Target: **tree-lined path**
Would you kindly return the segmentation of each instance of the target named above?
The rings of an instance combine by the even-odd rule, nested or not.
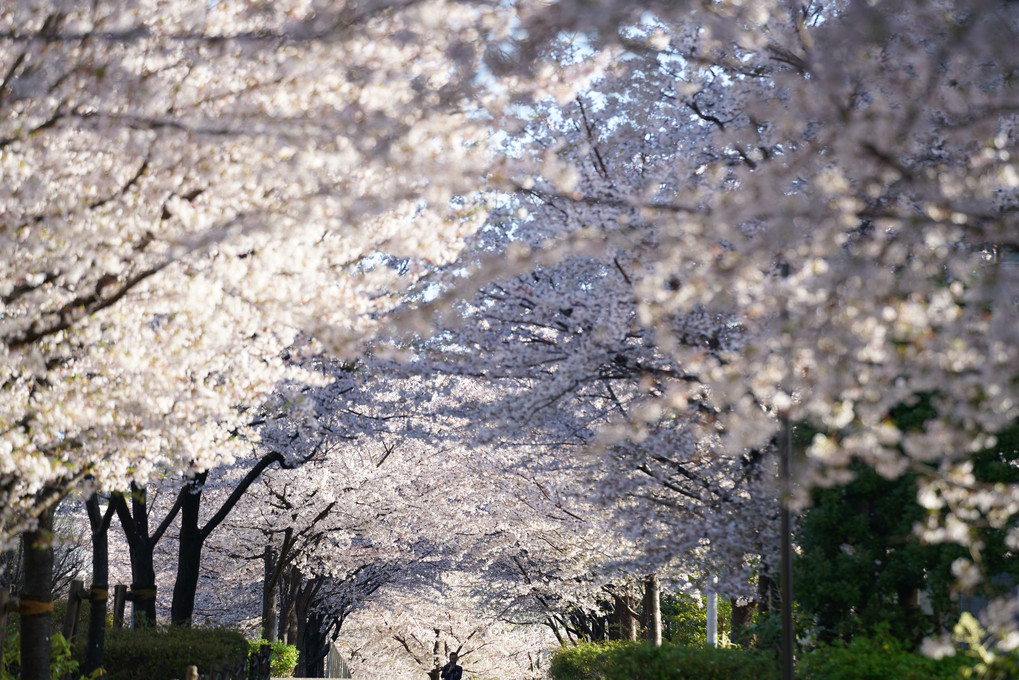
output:
[[[102,665],[105,615],[118,583],[128,586],[129,623],[228,624],[299,649],[298,675],[316,676],[334,642],[358,678],[424,677],[457,652],[468,678],[546,678],[551,651],[594,640],[674,637],[686,603],[721,592],[733,640],[766,648],[768,619],[796,599],[811,644],[868,635],[887,623],[912,647],[943,653],[965,602],[992,601],[981,623],[1003,653],[1013,646],[1017,492],[1015,430],[1019,408],[1019,56],[1019,5],[1005,0],[576,2],[414,0],[131,3],[23,0],[0,9],[0,530],[4,583],[15,588],[20,677],[50,678],[55,556],[78,555],[92,616],[82,671]],[[824,563],[847,585],[837,603],[811,583]],[[783,582],[781,541],[798,557],[803,596]],[[791,470],[779,471],[783,442],[791,441]],[[782,509],[792,513],[792,533],[780,532]]]

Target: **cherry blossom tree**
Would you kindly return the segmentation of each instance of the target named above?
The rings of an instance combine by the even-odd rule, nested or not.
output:
[[[485,36],[501,27],[490,8],[438,2],[186,6],[171,2],[126,8],[114,3],[24,3],[0,11],[0,143],[3,171],[2,349],[4,397],[0,406],[0,486],[3,496],[0,536],[6,539],[52,516],[55,502],[86,480],[101,490],[143,483],[158,469],[184,469],[197,474],[242,452],[249,412],[289,370],[280,355],[302,329],[335,348],[354,345],[373,324],[369,312],[387,306],[391,292],[411,282],[424,262],[440,262],[452,255],[480,217],[469,200],[449,201],[487,160],[477,133],[481,120],[467,111]],[[26,633],[42,652],[24,653],[26,677],[41,677],[48,641]],[[402,272],[363,264],[380,251],[407,258]],[[24,602],[49,602],[44,592],[26,593]]]
[[[1017,172],[1016,4],[1002,1],[652,2],[464,4],[432,2],[230,5],[183,9],[170,2],[123,12],[109,4],[21,4],[0,14],[0,164],[4,172],[0,327],[4,396],[0,401],[0,538],[24,532],[33,546],[67,490],[83,484],[107,491],[145,482],[157,471],[182,471],[192,479],[250,452],[255,408],[284,380],[315,384],[322,377],[283,356],[301,331],[330,349],[354,349],[413,284],[414,298],[390,322],[443,330],[402,341],[421,384],[402,383],[390,400],[425,405],[427,390],[464,406],[430,405],[452,429],[473,427],[476,453],[520,444],[553,453],[595,446],[611,465],[578,475],[621,520],[619,541],[640,544],[644,573],[687,555],[732,565],[767,551],[772,441],[789,421],[818,432],[793,466],[801,487],[845,480],[850,461],[860,460],[887,476],[918,472],[930,523],[918,529],[927,539],[960,541],[971,553],[955,567],[964,585],[977,579],[983,547],[973,524],[1007,525],[1016,509],[1014,487],[980,483],[970,461],[1019,416],[1015,240],[1019,184]],[[431,478],[407,477],[423,506],[450,489],[452,512],[428,514],[439,531],[468,522],[497,529],[500,515],[468,498],[493,489],[489,479],[455,474],[469,438],[461,437]],[[515,195],[495,200],[516,218],[491,222],[456,266],[429,270],[452,260],[486,217],[468,196],[482,179]],[[42,641],[47,594],[41,580],[26,587],[26,640]],[[917,430],[900,431],[888,414],[923,397],[934,414]],[[423,531],[407,503],[386,524],[387,548]],[[486,554],[473,530],[451,533],[450,562]],[[501,161],[491,170],[487,126],[502,127]],[[417,446],[441,434],[418,423],[400,435]],[[491,565],[513,559],[508,540],[492,540]],[[526,472],[536,490],[548,480],[520,460],[501,468]],[[24,652],[26,677],[43,677],[41,656]],[[701,519],[672,538],[665,530],[676,517]],[[558,470],[564,494],[584,486]],[[566,509],[552,493],[534,507]],[[498,493],[490,507],[520,508]],[[793,506],[807,494],[781,489]],[[546,88],[518,87],[535,74]]]
[[[889,478],[911,469],[926,479],[921,496],[934,512],[919,532],[930,540],[954,540],[970,548],[971,556],[955,565],[964,586],[980,577],[980,523],[1005,526],[1015,507],[1012,486],[981,484],[972,473],[972,454],[986,449],[1017,417],[1015,217],[1017,204],[1015,56],[1007,46],[1015,37],[1019,21],[1014,3],[905,2],[893,5],[846,1],[834,3],[689,3],[630,6],[619,2],[600,14],[582,12],[578,3],[554,3],[528,18],[528,40],[555,43],[565,25],[587,32],[588,44],[633,54],[620,69],[626,77],[668,74],[633,100],[668,99],[709,134],[709,153],[680,153],[664,159],[666,180],[654,174],[633,185],[617,184],[607,196],[577,182],[583,172],[559,172],[559,194],[584,206],[629,206],[654,226],[656,238],[645,267],[632,273],[640,323],[653,332],[655,345],[699,384],[673,383],[653,407],[629,420],[653,436],[666,413],[681,418],[694,399],[708,408],[720,443],[713,455],[730,457],[766,448],[785,422],[801,422],[817,432],[793,469],[802,485],[844,481],[850,460],[861,460]],[[717,348],[689,342],[672,321],[702,309],[739,324],[739,344]],[[915,431],[900,431],[889,416],[895,408],[930,398],[935,414]],[[631,221],[616,221],[614,230],[597,236],[621,247],[634,242]],[[645,135],[633,135],[627,156],[638,158]],[[806,498],[794,489],[794,505]]]
[[[510,229],[482,232],[477,258],[482,279],[500,281],[447,323],[457,329],[437,341],[454,355],[445,370],[502,379],[528,372],[540,377],[500,414],[499,425],[532,426],[542,408],[563,406],[565,395],[590,393],[592,383],[636,366],[648,377],[602,402],[618,401],[618,424],[601,434],[626,474],[604,479],[605,494],[619,498],[636,490],[651,504],[689,512],[696,503],[715,547],[764,552],[775,539],[761,522],[777,495],[768,454],[784,422],[817,432],[795,467],[791,505],[802,504],[808,486],[844,481],[850,460],[861,460],[887,477],[911,469],[930,481],[921,490],[932,517],[919,531],[928,540],[956,540],[970,548],[971,558],[955,565],[965,584],[978,578],[981,522],[1004,527],[1014,508],[1014,488],[982,484],[972,473],[972,457],[1016,421],[1015,293],[1016,135],[1015,60],[1006,46],[1015,38],[1019,20],[1012,3],[901,3],[893,7],[863,3],[605,3],[600,13],[565,1],[524,12],[518,57],[563,59],[571,29],[583,33],[579,53],[615,54],[614,70],[576,99],[572,122],[564,104],[533,103],[521,113],[538,121],[523,133],[545,159],[540,173],[520,146],[507,146],[505,175],[519,193],[506,212],[528,213]],[[891,420],[893,409],[932,398],[937,413],[915,431],[900,431]],[[644,536],[666,535],[670,514],[649,512],[630,526]],[[454,268],[448,281],[451,300],[477,289]],[[664,545],[665,557],[691,548],[695,540]],[[500,240],[516,242],[493,256],[483,249]],[[578,267],[576,286],[562,283],[568,266]]]
[[[644,219],[624,198],[624,191],[653,180],[660,186],[678,186],[681,180],[671,175],[676,155],[711,157],[710,135],[698,118],[680,113],[688,109],[666,93],[649,108],[642,92],[661,85],[669,73],[663,65],[642,61],[597,94],[583,95],[561,106],[546,102],[529,119],[516,146],[545,159],[547,165],[575,168],[571,190],[586,197],[580,201],[562,192],[553,179],[538,178],[505,202],[453,273],[451,288],[460,294],[459,269],[477,259],[487,266],[490,252],[537,251],[550,242],[564,244],[561,252],[535,254],[517,266],[527,271],[491,283],[448,315],[445,326],[420,349],[419,370],[475,377],[502,396],[475,408],[472,420],[483,424],[481,438],[530,446],[559,459],[600,447],[600,463],[563,460],[557,473],[587,478],[569,502],[584,505],[579,497],[596,498],[615,512],[627,540],[639,546],[632,563],[636,575],[669,568],[673,575],[723,573],[723,584],[734,594],[746,592],[749,561],[772,549],[774,531],[767,526],[776,506],[768,447],[727,453],[722,447],[716,406],[706,402],[703,380],[657,346],[654,330],[644,325],[636,283],[654,270],[658,236],[656,223]],[[712,353],[735,352],[741,345],[742,332],[736,316],[702,307],[658,320],[685,346]],[[685,401],[669,412],[659,403],[677,392]],[[677,118],[686,120],[685,128],[672,124]]]

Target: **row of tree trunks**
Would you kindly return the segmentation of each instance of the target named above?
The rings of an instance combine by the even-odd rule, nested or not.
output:
[[[627,591],[613,592],[611,624],[595,633],[596,627],[587,624],[588,617],[572,616],[568,619],[558,615],[549,615],[546,623],[553,631],[562,647],[583,640],[637,640],[638,627],[643,628],[647,642],[655,646],[662,646],[661,586],[658,574],[651,574],[644,579],[639,626],[637,614],[634,610],[635,597]],[[762,613],[771,610],[772,601],[778,598],[777,585],[768,575],[761,574],[758,585],[758,599],[742,598],[729,598],[731,604],[730,639],[738,642],[742,637],[760,603]]]

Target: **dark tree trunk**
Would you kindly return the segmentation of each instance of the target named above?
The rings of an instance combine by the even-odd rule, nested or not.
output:
[[[133,594],[133,620],[135,626],[156,624],[156,588],[154,562],[154,550],[160,534],[154,538],[150,536],[148,523],[147,495],[146,490],[131,484],[131,503],[129,508],[127,501],[122,495],[115,495],[111,502],[116,504],[116,510],[128,542],[132,576],[131,590]]]
[[[638,629],[636,617],[634,615],[632,607],[632,596],[626,592],[626,594],[613,594],[614,606],[614,617],[615,639],[629,641],[636,641]]]
[[[759,608],[759,612],[762,614],[770,613],[778,604],[777,585],[771,577],[766,565],[763,565],[758,575],[757,598],[756,598]]]
[[[175,625],[191,625],[200,570],[201,554],[205,540],[229,514],[246,491],[258,478],[265,469],[274,463],[284,464],[282,454],[271,452],[262,457],[237,485],[223,504],[204,526],[199,528],[198,523],[203,489],[208,473],[199,473],[187,481],[178,498],[178,504],[182,516],[177,578],[175,582],[171,610],[171,622]]]
[[[39,517],[38,527],[32,531],[24,533],[24,580],[21,595],[21,680],[50,680],[50,670],[52,619],[52,598],[51,584],[53,568],[52,534],[54,510],[52,506]]]
[[[305,673],[303,677],[316,678],[324,678],[324,661],[328,653],[328,623],[322,614],[310,614],[305,622],[301,645],[299,645],[300,655],[306,659]]]
[[[304,580],[298,575],[302,585],[294,589],[295,595],[294,599],[295,625],[293,640],[290,644],[295,644],[299,649],[298,665],[294,677],[321,677],[322,672],[321,663],[316,664],[314,657],[317,651],[314,647],[312,631],[313,626],[309,625],[312,614],[311,608],[319,591],[323,584],[322,579],[316,578]]]
[[[288,644],[297,645],[297,624],[296,605],[297,593],[300,587],[301,577],[299,573],[295,568],[291,568],[289,572],[281,581],[283,596],[279,626],[278,638]]]
[[[262,637],[270,642],[276,639],[276,611],[278,604],[278,569],[276,552],[272,547],[267,545],[263,554],[264,572],[262,600],[262,610],[261,621]]]
[[[293,528],[287,528],[283,534],[283,539],[278,549],[269,543],[263,552],[264,574],[262,589],[262,633],[264,638],[270,641],[284,638],[286,623],[291,611],[292,598],[284,586],[289,582],[285,572],[288,563],[292,558],[297,543]]]
[[[108,552],[108,531],[113,512],[112,502],[104,516],[100,509],[98,495],[94,493],[85,503],[90,523],[92,548],[93,573],[90,594],[90,606],[88,632],[84,666],[84,675],[90,675],[102,666],[107,612],[109,559]]]
[[[201,473],[188,481],[182,494],[181,507],[181,523],[178,553],[178,566],[171,607],[171,625],[191,626],[196,594],[200,571],[201,554],[205,538],[204,532],[199,529],[198,524],[203,487],[208,473]]]
[[[651,574],[646,578],[643,605],[647,641],[654,646],[659,648],[662,644],[662,624],[660,602],[660,584],[657,574]]]
[[[731,618],[730,640],[734,642],[742,644],[742,640],[745,630],[752,620],[753,615],[758,603],[754,600],[737,598],[730,598],[731,608],[732,613]]]
[[[441,674],[441,668],[443,663],[440,651],[440,629],[434,629],[435,637],[435,641],[433,647],[433,667],[429,672],[429,676],[430,680],[440,680]]]

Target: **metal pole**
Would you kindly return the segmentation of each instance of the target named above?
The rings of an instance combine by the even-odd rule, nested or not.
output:
[[[717,647],[718,643],[717,620],[718,622],[718,609],[717,605],[718,599],[717,593],[712,586],[712,590],[708,591],[707,596],[707,644],[713,647]],[[712,578],[711,580],[713,585],[716,579]]]
[[[789,507],[791,492],[790,469],[791,465],[792,445],[791,427],[788,415],[782,415],[783,430],[781,435],[779,469],[781,498],[780,521],[781,555],[781,617],[782,637],[781,642],[782,680],[793,680],[793,643],[794,639],[793,614],[792,550],[791,529],[791,513]]]

